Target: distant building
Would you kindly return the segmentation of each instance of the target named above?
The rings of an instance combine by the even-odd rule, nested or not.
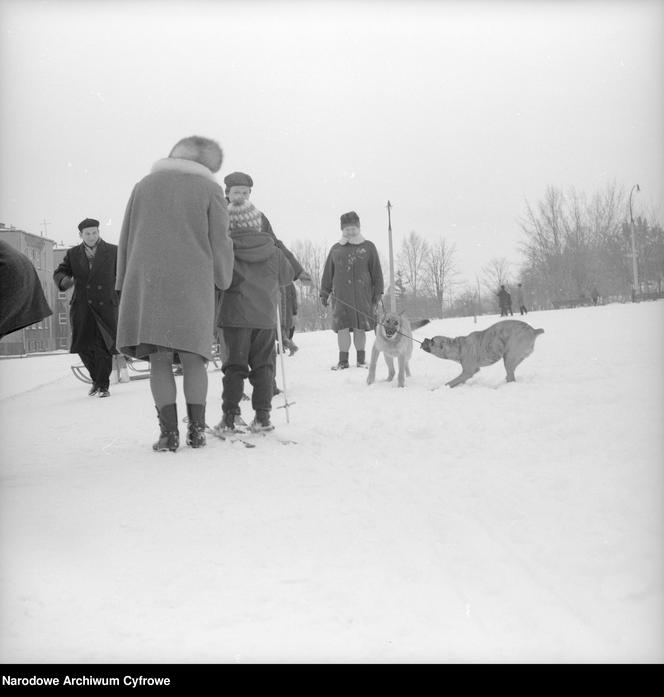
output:
[[[37,235],[0,223],[0,238],[29,258],[37,271],[45,296],[53,314],[37,323],[8,335],[0,339],[0,355],[20,355],[28,353],[52,351],[63,346],[56,346],[54,327],[58,321],[57,300],[57,289],[53,283],[54,263],[54,247],[56,243],[48,238]]]
[[[71,297],[73,293],[73,287],[63,292],[56,287],[54,282],[52,282],[55,296],[55,304],[51,306],[53,311],[53,329],[54,341],[56,349],[68,350],[71,344],[70,303]],[[56,246],[53,251],[54,259],[54,270],[62,262],[69,247]]]

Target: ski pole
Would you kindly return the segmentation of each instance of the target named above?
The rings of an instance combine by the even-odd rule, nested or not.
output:
[[[281,328],[280,307],[281,302],[280,299],[277,305],[277,336],[280,350],[279,352],[282,381],[282,391],[284,398],[284,405],[287,423],[289,423],[289,416],[286,384],[284,362],[283,356],[284,354],[284,346]]]

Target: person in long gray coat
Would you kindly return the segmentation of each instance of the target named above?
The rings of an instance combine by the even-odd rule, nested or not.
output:
[[[149,359],[151,366],[150,383],[161,430],[160,439],[152,446],[156,450],[177,450],[179,439],[176,399],[177,393],[172,367],[174,353],[178,352],[183,372],[183,386],[187,407],[188,423],[187,444],[193,447],[205,446],[205,410],[208,386],[206,362],[211,359],[215,313],[215,289],[224,290],[231,284],[234,258],[232,242],[228,233],[228,212],[223,190],[212,175],[221,168],[223,153],[217,142],[193,135],[181,140],[173,148],[169,156],[156,162],[150,173],[135,185],[128,203],[121,232],[118,252],[117,289],[121,292],[119,312],[117,343],[122,352],[133,357]]]
[[[366,367],[366,332],[376,328],[376,307],[384,291],[384,283],[381,265],[375,245],[362,236],[359,217],[354,210],[342,215],[340,219],[342,234],[341,240],[332,246],[325,263],[320,289],[320,300],[326,308],[332,295],[332,328],[337,334],[339,353],[339,362],[331,369],[336,370],[348,368],[349,351],[351,343],[351,330],[357,354],[357,366]]]
[[[27,256],[4,241],[0,239],[0,338],[38,322],[51,315],[52,311],[45,297],[38,274],[32,262]]]

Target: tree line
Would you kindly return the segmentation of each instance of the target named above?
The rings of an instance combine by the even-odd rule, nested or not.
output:
[[[472,282],[462,279],[457,269],[458,257],[455,245],[441,236],[432,243],[412,230],[403,240],[395,258],[395,295],[398,310],[405,310],[409,316],[435,318],[492,313],[497,311],[497,292],[502,284],[512,291],[517,283],[522,283],[527,306],[531,309],[548,309],[567,304],[587,304],[595,293],[604,302],[631,299],[632,277],[631,229],[627,192],[612,183],[603,190],[589,197],[573,189],[566,192],[554,187],[547,188],[542,199],[534,205],[526,202],[524,214],[517,222],[521,230],[520,253],[523,261],[516,270],[505,258],[493,258]],[[664,292],[664,230],[653,216],[634,216],[635,240],[640,297],[661,297]],[[307,240],[294,243],[290,249],[312,276],[312,285],[299,287],[298,329],[302,331],[330,328],[329,312],[319,303],[318,292],[328,249]],[[386,286],[389,282],[389,263],[381,256]],[[384,303],[389,310],[387,288]]]

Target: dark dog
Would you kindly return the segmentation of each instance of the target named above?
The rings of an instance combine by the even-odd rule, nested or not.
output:
[[[413,347],[412,336],[412,330],[428,324],[428,319],[413,320],[412,324],[403,313],[396,313],[386,312],[378,321],[375,332],[375,338],[370,361],[367,384],[371,385],[375,380],[376,366],[379,354],[383,352],[388,369],[387,381],[391,381],[395,376],[394,357],[398,362],[398,387],[405,387],[405,377],[410,375],[408,362],[412,354]]]
[[[518,320],[505,320],[497,323],[482,331],[476,331],[464,337],[450,338],[439,336],[423,340],[421,348],[437,357],[457,361],[462,365],[462,373],[446,384],[451,387],[461,384],[477,373],[481,367],[488,366],[503,358],[507,375],[506,382],[515,382],[515,369],[523,360],[533,352],[535,340],[539,334],[544,333],[544,329],[535,329],[526,323]]]

